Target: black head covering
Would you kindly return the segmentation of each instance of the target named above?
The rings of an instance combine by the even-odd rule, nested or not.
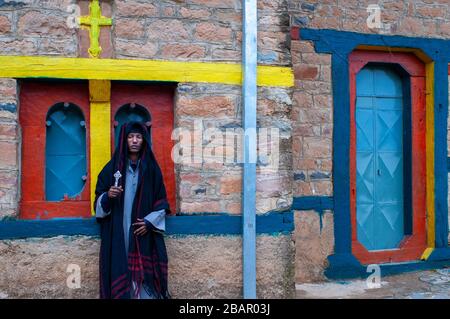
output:
[[[142,160],[150,161],[152,157],[156,163],[156,160],[153,153],[151,149],[150,128],[145,125],[144,123],[135,121],[130,121],[132,122],[124,123],[121,127],[119,137],[119,142],[113,156],[113,160],[115,161],[115,165],[116,171],[119,170],[122,174],[123,177],[123,171],[126,166],[128,159],[128,143],[127,138],[130,133],[141,133],[143,137],[143,144],[139,154]],[[142,157],[147,156],[146,159]]]
[[[131,133],[139,133],[143,135],[145,135],[146,130],[143,128],[142,123],[136,122],[130,122],[126,129],[127,129],[127,133],[126,131],[127,136]]]

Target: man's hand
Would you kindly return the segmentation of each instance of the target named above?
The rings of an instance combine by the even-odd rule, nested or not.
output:
[[[115,198],[119,196],[120,196],[123,191],[123,190],[122,186],[117,187],[113,186],[112,185],[108,192],[108,197],[111,198]]]
[[[144,220],[139,218],[138,218],[136,223],[135,223],[132,225],[137,228],[134,230],[134,234],[140,236],[141,236],[145,235],[148,231],[147,226]]]

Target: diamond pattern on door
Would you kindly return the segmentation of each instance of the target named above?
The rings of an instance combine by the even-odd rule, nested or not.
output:
[[[403,188],[403,105],[402,82],[399,76],[387,66],[366,66],[357,74],[356,111],[356,212],[357,232],[358,240],[369,250],[396,249],[404,235]]]
[[[360,242],[371,243],[374,234],[372,225],[373,223],[373,208],[374,208],[373,204],[357,204],[357,236]]]
[[[360,138],[359,142],[360,142],[357,146],[357,151],[372,151],[373,147],[373,139],[374,141],[373,134],[373,110],[360,109],[356,111],[356,122],[357,134]]]
[[[375,199],[380,203],[391,202],[398,202],[403,196],[403,178],[398,178],[403,176],[403,167],[402,154],[397,152],[393,153],[379,153],[377,159],[378,165],[378,170],[376,178],[376,184],[375,189],[376,195]]]
[[[397,151],[402,149],[402,134],[397,133],[402,132],[403,128],[403,124],[402,111],[390,110],[391,111],[381,110],[377,110],[377,124],[376,122],[377,130],[377,147],[379,151]]]
[[[374,178],[373,171],[374,167],[373,154],[371,153],[362,153],[362,151],[359,155],[359,160],[357,164],[357,174],[358,178],[357,188],[360,196],[358,199],[358,203],[373,203],[374,197]]]

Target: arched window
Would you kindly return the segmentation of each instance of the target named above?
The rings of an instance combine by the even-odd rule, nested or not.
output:
[[[78,217],[91,218],[90,188],[89,135],[90,112],[89,103],[89,87],[87,81],[21,80],[19,117],[22,134],[21,161],[21,177],[20,218],[25,219],[44,219]]]
[[[114,117],[115,121],[114,129],[115,145],[117,148],[117,142],[119,137],[120,129],[123,124],[127,122],[133,121],[137,121],[147,123],[149,126],[151,122],[151,117],[148,111],[145,107],[138,104],[132,103],[121,106]],[[150,139],[152,139],[151,134],[150,135]]]
[[[45,199],[48,201],[59,201],[64,199],[73,198],[81,193],[85,185],[87,177],[86,140],[86,127],[84,117],[80,109],[77,105],[70,103],[57,103],[51,107],[47,115],[46,122],[46,142],[45,165]]]

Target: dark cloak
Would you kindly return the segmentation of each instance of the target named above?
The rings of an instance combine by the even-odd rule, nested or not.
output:
[[[104,299],[114,298],[127,299],[132,298],[132,281],[138,284],[139,289],[136,293],[138,296],[140,287],[146,290],[149,295],[164,299],[170,298],[167,285],[167,267],[168,259],[164,239],[161,233],[150,230],[143,236],[135,236],[132,228],[130,232],[128,257],[126,255],[124,239],[123,222],[124,191],[120,197],[110,200],[111,213],[107,217],[97,219],[101,226],[100,271],[100,297]],[[119,170],[122,176],[119,181],[125,191],[126,170],[128,163],[128,150],[127,137],[129,132],[141,131],[144,139],[140,154],[138,183],[132,209],[131,219],[134,224],[138,218],[144,219],[149,213],[163,209],[170,213],[166,192],[161,171],[152,151],[149,131],[143,123],[131,122],[122,125],[120,132],[118,145],[111,160],[105,166],[99,174],[95,192],[94,208],[99,197],[113,185],[115,180],[114,173]]]

